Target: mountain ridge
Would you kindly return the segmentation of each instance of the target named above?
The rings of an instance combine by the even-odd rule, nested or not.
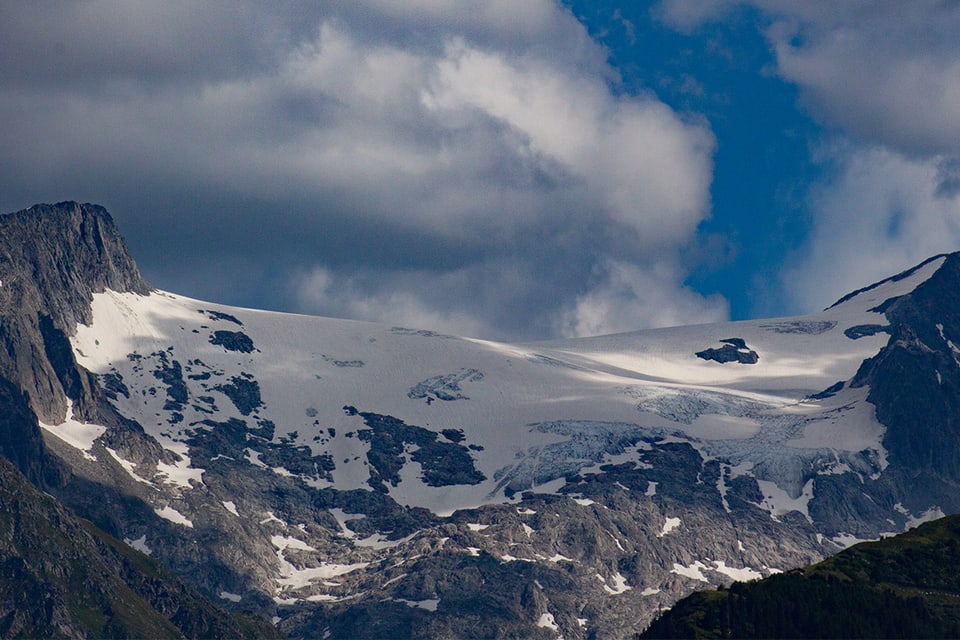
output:
[[[6,433],[0,424],[0,447],[38,484],[112,536],[149,550],[161,563],[227,607],[256,609],[294,637],[425,636],[630,637],[663,608],[698,586],[763,575],[816,561],[855,541],[901,530],[923,518],[960,510],[953,466],[926,464],[960,427],[942,416],[958,403],[957,362],[960,254],[945,254],[855,293],[823,312],[808,316],[682,327],[523,345],[448,336],[425,330],[234,308],[149,289],[107,213],[92,205],[65,203],[22,211],[2,242],[42,247],[48,256],[82,254],[78,273],[68,273],[70,259],[41,266],[10,250],[0,268],[1,289],[36,268],[41,284],[20,283],[31,306],[1,308],[0,329],[15,348],[0,354],[0,399],[15,409]],[[53,293],[49,310],[40,293],[77,280],[88,281],[76,291]],[[930,422],[920,445],[904,439],[920,419]],[[919,419],[916,398],[896,393],[896,379],[924,397]],[[52,230],[25,220],[32,217],[65,227]]]

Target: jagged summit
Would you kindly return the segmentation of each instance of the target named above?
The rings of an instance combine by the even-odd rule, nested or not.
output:
[[[145,294],[151,289],[143,279],[118,229],[109,213],[101,206],[67,201],[54,204],[39,204],[18,212],[0,216],[0,309],[5,315],[19,313],[42,313],[52,318],[56,326],[71,333],[78,322],[87,324],[91,321],[90,308],[93,294],[107,289]]]

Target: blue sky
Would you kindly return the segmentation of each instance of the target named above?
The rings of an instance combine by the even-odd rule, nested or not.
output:
[[[362,1],[346,3],[130,3],[117,0],[3,4],[0,8],[0,211],[68,199],[101,203],[114,214],[148,280],[162,289],[223,303],[370,320],[498,339],[530,340],[816,311],[848,291],[960,246],[960,4],[934,1],[665,0],[645,3],[608,0]]]
[[[823,174],[810,155],[822,131],[799,105],[797,88],[774,75],[775,59],[761,31],[766,21],[762,13],[751,7],[738,7],[723,18],[688,34],[667,26],[650,3],[594,2],[579,1],[566,3],[597,41],[609,48],[611,64],[621,73],[620,90],[635,93],[650,90],[678,112],[706,118],[717,140],[711,193],[712,207],[710,218],[701,223],[697,249],[690,258],[700,262],[685,281],[698,292],[721,294],[729,301],[731,320],[784,313],[789,305],[775,279],[786,255],[802,247],[810,226],[802,194]]]

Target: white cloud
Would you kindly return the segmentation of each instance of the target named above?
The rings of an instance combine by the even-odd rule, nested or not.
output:
[[[8,68],[13,89],[0,88],[1,144],[18,152],[0,160],[0,194],[46,194],[53,183],[65,197],[104,201],[147,253],[145,268],[164,287],[163,274],[216,273],[216,264],[255,263],[271,283],[282,268],[295,284],[286,294],[304,310],[331,313],[495,336],[551,337],[566,310],[613,285],[595,275],[615,262],[629,267],[616,282],[632,278],[658,291],[682,291],[683,269],[659,269],[695,239],[698,224],[708,216],[714,139],[706,123],[683,117],[651,95],[623,95],[604,51],[567,9],[549,0],[481,2],[473,12],[446,0],[289,5],[287,10],[252,2],[242,11],[213,5],[154,8],[148,21],[106,0],[66,5],[62,15],[44,15],[19,8],[0,29],[0,52],[15,52],[45,20],[50,41],[63,40],[72,55],[71,78],[58,76],[56,47],[33,58],[17,55]],[[611,303],[599,321],[574,326],[619,327],[618,308],[629,312],[630,329],[664,318],[679,319],[688,306],[683,294],[661,296],[657,313],[638,313],[645,298],[636,295],[629,308]],[[69,21],[87,25],[110,11],[111,26],[73,45]],[[284,306],[262,288],[260,305]],[[122,58],[97,67],[97,60]]]
[[[828,306],[846,293],[910,267],[935,254],[956,251],[960,245],[960,194],[938,192],[941,171],[939,159],[911,159],[882,148],[845,148],[832,154],[843,162],[834,181],[819,187],[811,194],[811,208],[815,215],[815,227],[807,247],[784,273],[784,286],[798,311],[807,311]]]
[[[773,0],[665,0],[657,11],[669,25],[688,31],[714,20],[722,20],[739,5],[759,8],[766,22],[766,34],[776,58],[776,73],[800,87],[805,104],[826,123],[870,144],[880,144],[910,154],[960,153],[960,52],[956,35],[960,29],[960,4],[928,0],[909,2],[853,2]]]
[[[704,297],[689,289],[675,286],[678,276],[676,268],[666,265],[658,265],[651,270],[642,270],[631,264],[612,260],[604,266],[605,273],[600,284],[578,298],[563,318],[561,333],[569,337],[607,334],[634,330],[638,327],[660,327],[725,321],[730,311],[726,302],[721,296]]]

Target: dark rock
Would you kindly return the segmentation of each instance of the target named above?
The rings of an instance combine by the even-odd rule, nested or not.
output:
[[[243,326],[243,323],[234,316],[226,313],[213,310],[200,310],[199,313],[203,314],[214,320],[222,320],[234,323],[239,326]]]
[[[210,336],[209,341],[212,344],[224,347],[227,351],[233,351],[245,353],[250,353],[255,349],[252,339],[242,332],[217,330]]]
[[[721,363],[737,362],[743,364],[756,364],[759,360],[758,354],[754,351],[749,349],[743,339],[739,338],[730,338],[719,340],[725,345],[720,348],[711,348],[696,353],[695,355],[702,359],[715,361]]]
[[[486,478],[475,466],[468,449],[456,443],[438,441],[437,433],[414,425],[408,425],[396,417],[366,412],[358,413],[370,428],[358,431],[358,437],[370,443],[370,449],[366,455],[372,467],[369,485],[380,491],[386,491],[385,481],[396,487],[400,483],[399,471],[406,462],[404,444],[416,445],[417,449],[409,454],[411,459],[421,464],[424,482],[430,486],[442,486],[462,484],[478,484]]]
[[[844,333],[849,339],[856,340],[863,337],[875,335],[882,332],[889,332],[889,327],[871,324],[869,325],[858,325],[847,328]]]
[[[844,388],[845,384],[845,381],[839,381],[820,392],[808,396],[808,399],[815,400],[822,400],[833,396]]]
[[[230,383],[218,385],[212,388],[227,395],[240,413],[245,416],[249,415],[257,408],[263,406],[261,399],[260,388],[258,382],[241,376],[232,376]]]

